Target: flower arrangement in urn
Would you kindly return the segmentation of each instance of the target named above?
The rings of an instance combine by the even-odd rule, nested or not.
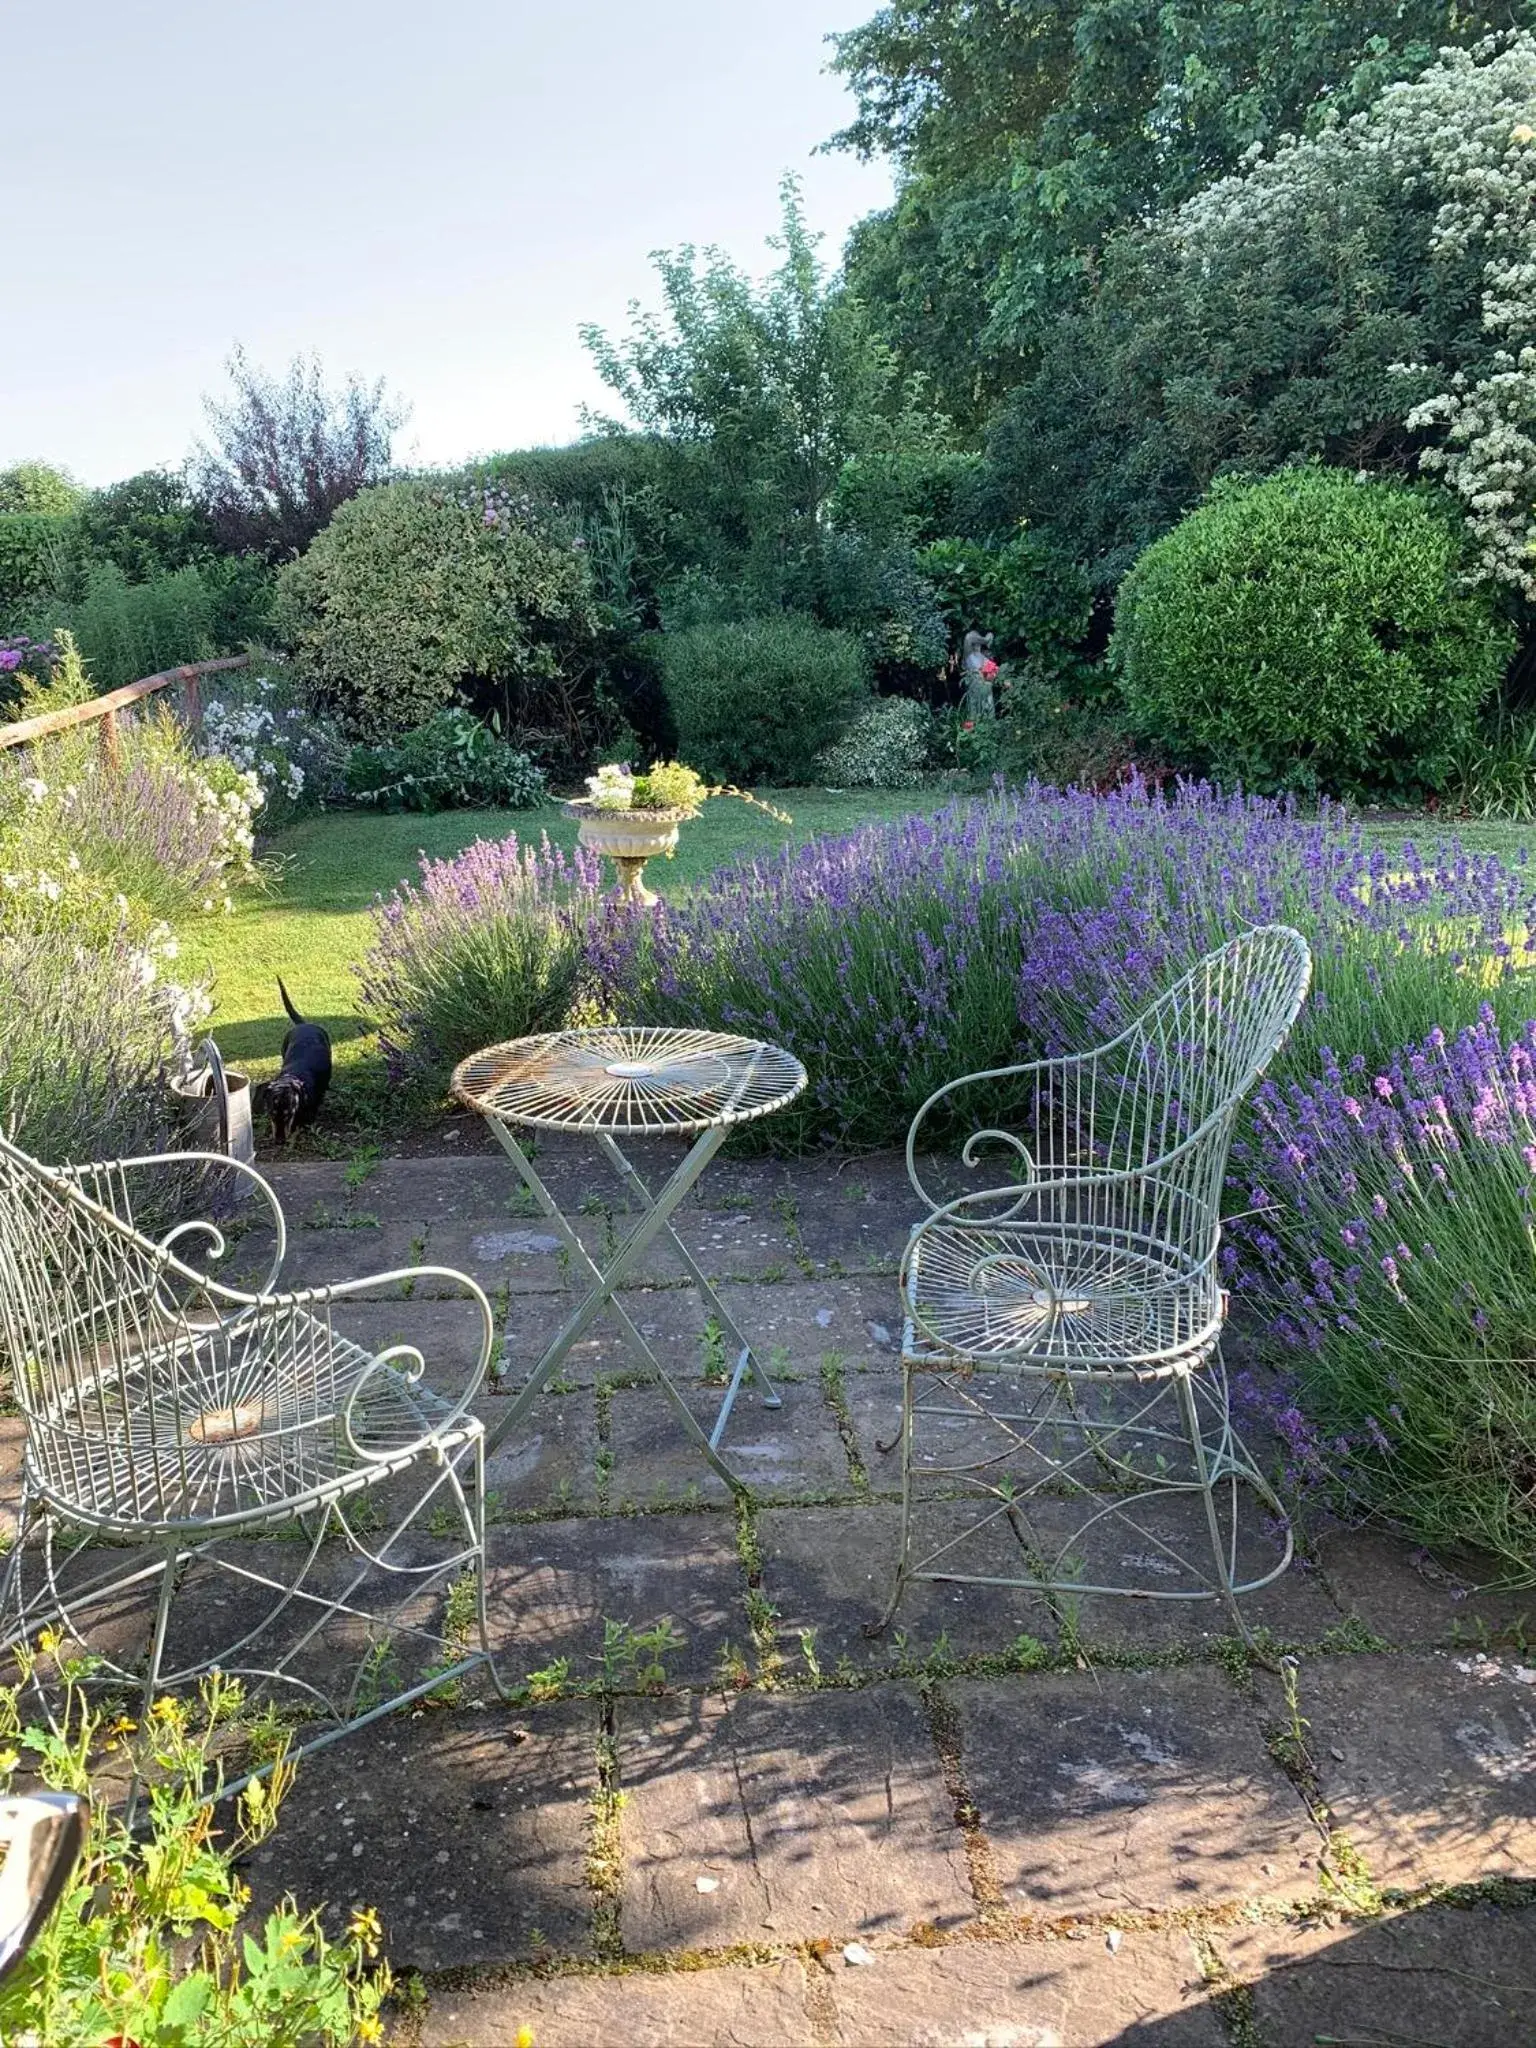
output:
[[[612,859],[619,876],[618,894],[642,906],[651,908],[658,899],[644,884],[643,871],[647,860],[660,856],[671,857],[678,843],[680,824],[696,816],[704,803],[714,797],[731,796],[761,809],[784,824],[794,822],[788,814],[731,785],[709,786],[696,771],[678,762],[655,762],[644,772],[636,775],[627,764],[607,763],[586,779],[588,795],[571,799],[566,809],[580,820],[579,843]]]

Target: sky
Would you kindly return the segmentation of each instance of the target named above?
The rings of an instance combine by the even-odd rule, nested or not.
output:
[[[781,174],[801,174],[809,222],[835,256],[851,223],[890,198],[888,171],[815,150],[852,112],[841,82],[826,74],[826,33],[867,19],[876,0],[306,0],[0,0],[0,78],[30,109],[0,166],[0,237],[11,306],[0,326],[0,464],[43,458],[92,486],[184,458],[203,427],[201,394],[228,390],[223,365],[236,342],[258,366],[280,371],[297,352],[318,351],[330,379],[382,377],[413,405],[396,457],[431,465],[578,434],[580,405],[605,403],[576,332],[583,321],[622,327],[630,299],[655,300],[649,252],[687,242],[719,245],[754,273],[768,268]]]

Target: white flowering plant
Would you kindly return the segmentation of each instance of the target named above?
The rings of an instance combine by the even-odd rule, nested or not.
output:
[[[204,703],[200,752],[229,762],[256,777],[261,790],[264,826],[273,830],[309,809],[322,808],[345,792],[349,747],[334,721],[317,705],[287,662],[263,655],[248,670],[229,673]]]

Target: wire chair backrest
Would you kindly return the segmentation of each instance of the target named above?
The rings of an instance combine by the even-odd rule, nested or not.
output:
[[[1118,1038],[1084,1059],[1052,1063],[1036,1108],[1037,1170],[1047,1182],[1096,1177],[1110,1184],[1078,1195],[1076,1213],[1107,1230],[1163,1244],[1198,1263],[1214,1249],[1232,1130],[1242,1101],[1283,1044],[1306,996],[1312,959],[1305,938],[1289,927],[1275,925],[1251,929],[1211,953],[1143,1011]]]
[[[984,1186],[946,1206],[972,1222],[1026,1221],[1099,1239],[1110,1256],[1116,1246],[1157,1247],[1193,1267],[1214,1255],[1231,1133],[1242,1101],[1286,1039],[1310,984],[1311,954],[1304,937],[1289,927],[1274,925],[1251,929],[1212,952],[1146,1008],[1116,1039],[1089,1052],[977,1077],[951,1087],[988,1083],[1011,1099],[1019,1127],[976,1131],[961,1152],[964,1164],[988,1174]],[[999,1186],[998,1149],[1008,1161],[1013,1186]],[[909,1134],[909,1168],[920,1193],[931,1201],[916,1174]],[[1022,1101],[1012,1074],[1026,1085]]]
[[[54,1496],[117,1521],[160,1518],[166,1501],[185,1488],[189,1428],[230,1402],[231,1350],[175,1252],[194,1233],[222,1248],[210,1224],[178,1224],[158,1242],[135,1224],[127,1161],[55,1172],[0,1136],[0,1344],[27,1427],[28,1455],[38,1482]]]

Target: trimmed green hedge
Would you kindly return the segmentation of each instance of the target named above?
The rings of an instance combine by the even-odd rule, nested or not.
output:
[[[711,779],[791,786],[816,780],[816,756],[841,735],[870,697],[868,662],[862,645],[852,634],[823,628],[805,617],[783,614],[735,624],[699,625],[664,635],[662,653],[666,691],[677,724],[679,757]]]
[[[1112,649],[1131,716],[1143,732],[1180,759],[1262,790],[1315,787],[1347,793],[1411,793],[1438,787],[1508,662],[1515,640],[1484,591],[1465,587],[1462,536],[1424,491],[1315,466],[1221,489],[1140,557],[1122,584]]]

